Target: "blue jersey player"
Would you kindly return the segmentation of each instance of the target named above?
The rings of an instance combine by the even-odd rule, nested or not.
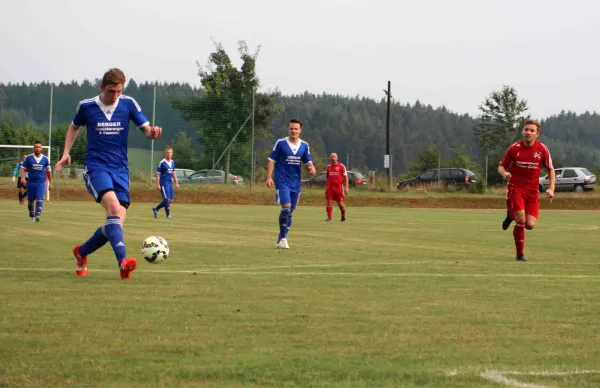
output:
[[[87,263],[88,255],[110,242],[116,257],[122,279],[130,278],[131,272],[137,268],[137,261],[133,258],[127,258],[122,227],[130,204],[128,159],[127,158],[129,122],[133,121],[140,129],[146,138],[155,139],[161,135],[163,128],[150,125],[137,102],[132,98],[122,94],[126,78],[121,70],[114,68],[107,71],[102,78],[100,95],[80,102],[65,138],[64,152],[61,159],[56,165],[57,171],[61,171],[63,165],[72,162],[69,153],[76,138],[80,127],[85,125],[87,132],[87,149],[84,164],[84,180],[89,193],[93,196],[96,202],[101,204],[106,214],[106,223],[95,231],[91,238],[84,243],[73,248],[73,253],[77,261],[75,274],[82,276],[88,276]]]
[[[48,189],[52,190],[52,173],[49,160],[46,156],[42,154],[42,144],[37,140],[33,146],[33,154],[27,156],[21,164],[20,181],[23,186],[27,185],[28,207],[30,219],[39,223],[43,207],[43,202],[46,195],[47,182],[48,184]]]
[[[175,162],[172,158],[173,154],[173,148],[167,147],[164,152],[164,158],[159,162],[156,173],[157,189],[161,194],[163,200],[157,207],[153,208],[154,217],[158,219],[158,211],[164,207],[167,219],[171,219],[170,206],[174,199],[174,195],[173,180],[175,183],[175,187],[179,189],[179,185],[175,171]]]
[[[289,249],[289,245],[287,241],[287,235],[292,223],[292,214],[298,204],[301,186],[301,164],[304,163],[308,169],[311,175],[315,175],[316,171],[313,165],[309,144],[299,138],[302,131],[302,124],[299,120],[291,119],[288,124],[288,137],[278,140],[275,145],[269,157],[267,175],[266,186],[271,188],[275,185],[276,191],[276,202],[281,205],[279,219],[280,231],[276,247],[280,249]],[[275,171],[275,181],[272,177]]]

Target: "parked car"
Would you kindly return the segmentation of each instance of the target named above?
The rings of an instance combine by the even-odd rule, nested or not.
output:
[[[597,183],[597,177],[585,167],[564,167],[555,169],[556,179],[556,191],[572,191],[581,192],[591,190],[593,190]],[[550,186],[548,175],[539,178],[539,192],[545,192]]]
[[[188,183],[211,184],[221,184],[225,182],[225,171],[221,170],[199,170],[187,177]],[[228,180],[230,184],[239,185],[243,185],[244,183],[243,177],[229,173],[228,176]]]
[[[180,184],[184,183],[188,183],[188,179],[187,179],[190,175],[194,173],[194,170],[188,169],[181,169],[175,168],[175,172],[177,179]],[[156,181],[156,176],[155,173],[152,177],[152,181]]]
[[[187,183],[188,179],[188,177],[192,175],[194,172],[194,170],[186,169],[181,169],[175,168],[175,173],[179,183]]]
[[[477,179],[476,175],[470,170],[462,168],[441,168],[439,169],[430,169],[413,178],[401,181],[397,185],[397,189],[409,189],[414,187],[425,186],[431,184],[441,183],[449,190],[453,190],[467,188],[476,183]]]
[[[301,181],[302,186],[315,187],[324,187],[326,184],[326,172],[321,172],[310,178]],[[367,181],[365,177],[359,172],[353,171],[348,171],[348,175],[349,183],[350,187],[355,187],[360,186],[367,185]]]

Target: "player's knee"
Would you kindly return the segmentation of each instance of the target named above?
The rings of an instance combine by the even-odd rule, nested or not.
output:
[[[528,220],[525,225],[525,228],[528,230],[533,230],[535,227],[537,222]]]

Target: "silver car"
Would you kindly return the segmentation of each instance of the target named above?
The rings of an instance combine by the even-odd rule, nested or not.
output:
[[[200,170],[195,172],[189,176],[187,178],[190,183],[211,184],[220,184],[224,183],[225,179],[225,172],[222,170]],[[229,173],[228,178],[229,183],[235,185],[243,185],[244,181],[243,177]]]
[[[597,179],[595,175],[586,168],[582,167],[564,167],[555,169],[556,177],[556,191],[571,191],[580,192],[593,190],[597,183]],[[549,188],[549,179],[548,175],[539,178],[539,188],[540,192],[543,192]]]

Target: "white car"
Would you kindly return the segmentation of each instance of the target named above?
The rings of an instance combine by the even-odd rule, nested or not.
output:
[[[597,183],[597,179],[595,175],[586,168],[582,167],[564,167],[555,169],[556,177],[556,191],[571,191],[580,192],[593,190]],[[548,175],[539,178],[539,192],[545,192],[549,187],[549,182]]]

